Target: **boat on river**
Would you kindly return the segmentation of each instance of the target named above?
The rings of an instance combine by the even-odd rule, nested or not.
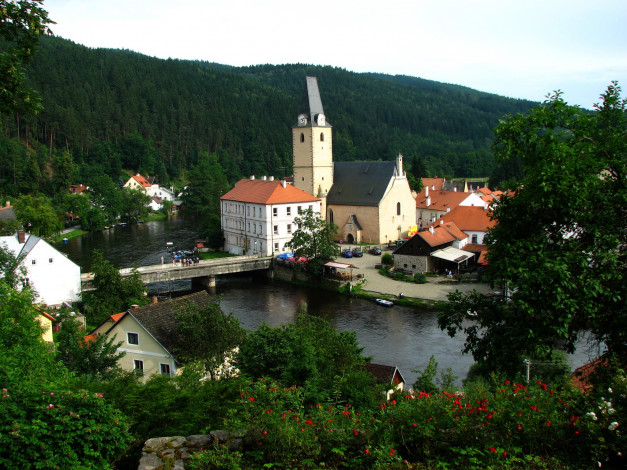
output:
[[[395,304],[393,302],[389,300],[376,298],[375,301],[378,304],[385,307],[391,307]]]

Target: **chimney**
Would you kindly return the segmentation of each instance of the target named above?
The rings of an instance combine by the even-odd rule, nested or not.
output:
[[[24,244],[26,239],[24,231],[19,231],[17,232],[18,242],[20,244]]]
[[[440,225],[443,225],[443,221],[444,220],[440,219]]]
[[[453,189],[454,192],[457,192],[457,188],[456,185]]]
[[[429,187],[427,186],[425,186],[425,197],[428,197],[429,195]]]
[[[396,159],[396,166],[397,174],[400,178],[400,176],[404,176],[403,169],[403,158],[401,154],[399,153]]]
[[[426,202],[426,207],[429,207],[431,203],[431,198],[429,197],[431,196],[427,197]]]
[[[282,179],[284,180],[281,180],[281,184],[283,188],[286,188],[286,180]]]
[[[434,228],[435,227],[431,226],[429,228],[430,233],[433,234],[434,234]]]
[[[9,208],[7,207],[10,207],[10,201],[6,201],[5,206],[5,207]]]
[[[263,181],[266,181],[267,179],[265,175],[261,177],[262,182]]]
[[[274,181],[274,176],[269,176],[268,180],[270,181]]]
[[[254,181],[255,180],[255,176],[253,175],[251,175],[250,178],[251,181]]]

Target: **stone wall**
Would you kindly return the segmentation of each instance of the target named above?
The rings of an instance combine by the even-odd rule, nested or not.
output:
[[[142,450],[142,456],[139,463],[138,470],[163,470],[167,469],[178,470],[184,470],[186,461],[190,459],[193,453],[210,447],[213,443],[219,441],[227,444],[230,451],[241,451],[243,448],[243,438],[242,434],[230,433],[221,430],[217,430],[205,435],[194,435],[186,437],[180,436],[153,438],[146,441]]]

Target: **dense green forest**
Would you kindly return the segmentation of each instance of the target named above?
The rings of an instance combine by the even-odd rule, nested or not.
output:
[[[201,153],[215,153],[230,183],[251,174],[283,176],[291,174],[291,126],[295,123],[307,75],[317,76],[326,114],[334,127],[334,156],[336,160],[391,160],[401,151],[409,166],[424,168],[425,176],[487,176],[496,168],[491,150],[492,130],[503,116],[527,111],[534,103],[479,92],[460,86],[444,84],[412,77],[354,73],[339,68],[305,65],[265,65],[237,68],[203,62],[157,59],[126,50],[91,49],[57,37],[44,36],[27,73],[30,86],[41,93],[43,109],[36,117],[19,115],[3,116],[0,137],[0,185],[5,195],[41,191],[53,194],[54,155],[69,154],[74,162],[73,177],[87,184],[92,177],[107,174],[117,183],[124,169],[157,176],[161,185],[184,180],[185,171],[197,164]],[[18,148],[26,145],[31,151]]]

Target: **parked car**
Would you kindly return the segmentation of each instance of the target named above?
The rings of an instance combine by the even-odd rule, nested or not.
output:
[[[361,257],[363,256],[363,252],[358,248],[353,248],[352,253],[353,256],[356,257]]]
[[[295,264],[304,264],[308,262],[310,260],[306,257],[302,256],[296,256],[289,260]]]
[[[352,258],[353,256],[353,254],[351,250],[349,249],[345,249],[347,250],[342,251],[341,256],[345,258]]]
[[[381,252],[380,248],[376,247],[374,247],[369,250],[369,252],[370,254],[378,256],[381,255],[382,252]]]

